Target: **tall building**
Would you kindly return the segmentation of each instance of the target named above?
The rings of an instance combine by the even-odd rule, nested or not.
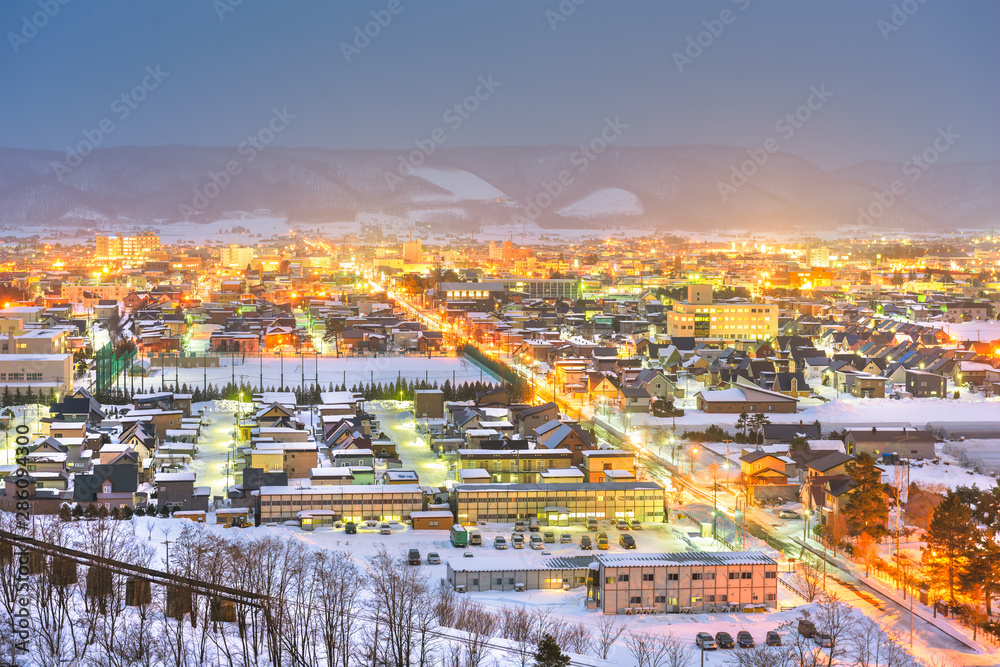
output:
[[[778,307],[774,304],[764,304],[742,301],[721,303],[713,301],[711,285],[694,284],[688,286],[688,301],[674,301],[673,310],[667,312],[667,334],[672,337],[720,338],[731,339],[766,339],[776,336],[778,331]]]
[[[817,248],[810,248],[808,254],[808,265],[812,268],[829,268],[830,262],[830,253],[828,247],[819,247]]]
[[[402,256],[405,263],[420,263],[422,250],[421,241],[422,240],[418,239],[414,241],[408,241],[403,243]]]
[[[115,236],[105,236],[97,235],[96,240],[96,250],[95,255],[96,259],[133,259],[140,258],[150,253],[160,249],[160,236],[152,232],[142,232],[132,236],[123,236],[119,234]]]
[[[223,267],[244,269],[251,262],[254,257],[254,249],[250,247],[244,247],[233,244],[220,250],[220,263]]]

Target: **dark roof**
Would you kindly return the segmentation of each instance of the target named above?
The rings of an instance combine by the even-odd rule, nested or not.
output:
[[[852,429],[847,432],[856,442],[892,442],[911,441],[934,442],[935,438],[931,431],[912,428],[878,430],[874,428],[869,430],[861,429]]]
[[[823,472],[829,470],[846,462],[853,460],[852,456],[839,452],[835,452],[817,459],[808,464],[808,468]]]
[[[134,462],[130,464],[103,464],[95,465],[91,473],[82,473],[74,476],[73,502],[91,502],[95,501],[104,481],[110,479],[113,491],[117,493],[130,492],[134,493],[138,488],[138,468]]]
[[[820,439],[820,433],[819,428],[814,424],[801,424],[764,424],[763,435],[765,439],[776,439],[783,442],[787,442],[799,434],[805,435],[807,439]]]

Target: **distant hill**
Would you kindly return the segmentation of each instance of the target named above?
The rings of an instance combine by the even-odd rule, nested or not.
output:
[[[790,153],[773,154],[760,168],[748,162],[745,172],[755,171],[742,185],[732,171],[750,158],[744,148],[697,145],[666,147],[614,147],[590,160],[568,146],[440,148],[415,170],[398,169],[406,151],[265,148],[250,161],[235,148],[170,146],[97,149],[70,172],[57,178],[52,165],[66,156],[56,152],[0,148],[0,225],[60,224],[87,226],[95,222],[168,223],[184,219],[210,221],[235,213],[264,212],[302,222],[352,219],[359,213],[385,213],[440,223],[489,226],[532,219],[543,227],[637,227],[667,229],[722,229],[817,230],[859,224],[858,209],[874,203],[873,193],[888,188],[894,179],[904,180],[908,193],[871,222],[873,227],[925,231],[996,226],[1000,219],[1000,162],[939,164],[909,181],[901,164],[869,161],[830,173]],[[223,173],[228,162],[235,161],[240,172],[216,191],[209,175]]]

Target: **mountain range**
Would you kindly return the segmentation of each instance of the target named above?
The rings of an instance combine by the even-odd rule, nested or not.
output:
[[[611,146],[599,154],[568,146],[438,148],[428,155],[421,151],[301,149],[271,146],[255,151],[224,147],[170,146],[97,149],[77,161],[55,151],[0,148],[0,223],[6,226],[122,224],[168,224],[179,220],[210,221],[258,211],[300,222],[349,221],[366,212],[406,216],[420,223],[454,227],[512,225],[533,221],[546,228],[728,229],[810,231],[855,226],[912,231],[942,231],[958,228],[991,228],[1000,218],[1000,162],[936,164],[921,172],[901,163],[868,161],[830,172],[794,154],[754,152],[739,147],[702,145],[662,147]]]

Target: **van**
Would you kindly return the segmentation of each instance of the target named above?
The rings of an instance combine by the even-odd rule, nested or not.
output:
[[[421,565],[421,556],[419,550],[411,547],[408,551],[407,561],[409,565]]]
[[[357,527],[356,523],[348,521],[344,524],[345,534],[352,535],[357,533]]]
[[[494,548],[500,550],[507,550],[507,544],[505,538],[502,536],[497,536],[494,541]]]
[[[381,535],[391,535],[392,531],[390,525],[387,523],[382,523],[380,527],[380,531],[379,531]]]
[[[799,634],[805,637],[810,638],[816,634],[816,628],[814,623],[806,619],[800,619],[798,622],[798,630]]]
[[[598,523],[596,518],[592,517],[588,517],[587,522],[587,529],[590,531],[598,531]]]
[[[525,531],[525,522],[521,521],[516,521],[514,525],[514,531],[518,532],[522,532]]]
[[[528,530],[531,532],[537,532],[541,529],[537,518],[531,518],[528,525]]]
[[[530,548],[534,550],[539,550],[544,549],[544,544],[542,538],[537,534],[531,534],[529,540]]]
[[[467,538],[469,546],[482,546],[482,536],[478,528],[467,528]]]
[[[555,536],[554,532],[550,531],[546,531],[543,535],[544,542],[549,543],[555,543]]]
[[[813,641],[822,648],[833,648],[833,639],[831,634],[827,632],[817,631],[813,636]]]
[[[608,550],[609,546],[608,537],[606,533],[602,532],[597,535],[597,546],[599,550]]]
[[[512,545],[514,549],[523,549],[525,540],[523,534],[514,533],[511,538]]]

